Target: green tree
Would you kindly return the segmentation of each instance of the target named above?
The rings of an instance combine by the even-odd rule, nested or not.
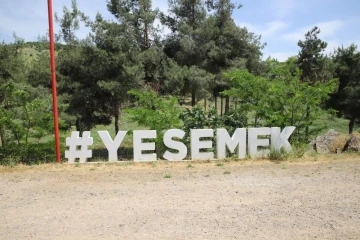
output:
[[[252,115],[248,122],[249,126],[256,127],[262,126],[265,115],[265,105],[267,104],[268,96],[268,90],[271,86],[269,81],[262,77],[256,76],[250,73],[246,70],[233,70],[225,73],[225,77],[229,80],[230,84],[230,89],[223,92],[224,95],[236,98],[240,105],[236,111],[241,112]]]
[[[108,9],[116,18],[119,22],[127,25],[130,30],[129,32],[132,36],[131,40],[136,41],[136,42],[141,50],[145,50],[149,49],[154,42],[158,40],[157,31],[158,31],[154,26],[154,22],[158,12],[158,10],[152,10],[152,0],[110,0],[107,4]]]
[[[320,29],[318,27],[314,27],[314,28],[305,34],[305,40],[303,41],[299,40],[298,45],[301,49],[298,55],[298,59],[297,63],[299,67],[302,71],[301,77],[301,81],[307,82],[311,85],[315,85],[316,83],[320,82],[324,83],[332,79],[332,75],[330,70],[326,68],[328,62],[326,57],[323,53],[327,46],[327,43],[318,38],[318,34],[320,33]],[[308,111],[305,117],[310,121],[310,106],[307,106]],[[306,129],[306,134],[308,137],[310,133],[308,126]]]
[[[230,71],[225,75],[229,78],[232,88],[224,93],[240,99],[241,104],[239,110],[247,113],[248,117],[253,116],[254,120],[252,126],[258,127],[260,126],[277,127],[296,126],[296,131],[292,139],[294,141],[307,142],[309,133],[312,136],[318,133],[324,126],[317,124],[316,120],[323,115],[326,111],[321,108],[322,104],[329,98],[329,94],[335,90],[337,85],[337,79],[332,79],[324,83],[316,82],[313,84],[301,81],[301,70],[297,68],[293,59],[289,59],[285,64],[274,62],[271,72],[274,77],[270,81],[262,77],[257,77],[247,71],[241,70]]]
[[[301,79],[302,81],[306,81],[312,84],[319,81],[321,82],[325,82],[330,79],[325,70],[326,62],[326,58],[323,53],[327,46],[327,43],[318,38],[318,34],[320,33],[320,29],[318,27],[314,27],[313,29],[305,34],[305,41],[298,41],[298,46],[301,48],[298,57],[298,67],[302,70]]]
[[[214,24],[212,33],[213,45],[207,55],[207,57],[205,69],[217,76],[213,84],[213,95],[215,99],[218,97],[220,92],[229,87],[228,83],[221,73],[232,68],[237,68],[248,69],[251,73],[256,73],[261,55],[261,50],[263,46],[260,42],[260,38],[247,30],[236,25],[234,20],[232,17],[234,11],[241,8],[243,6],[241,5],[236,6],[236,4],[229,0],[211,0],[207,2],[208,6],[212,13],[212,14],[208,21],[214,21]],[[230,108],[230,102],[229,97],[226,97],[225,112],[228,112]]]
[[[37,84],[29,84],[33,83],[29,69],[23,60],[21,51],[23,47],[23,41],[15,37],[15,42],[11,44],[0,43],[0,136],[1,140],[0,155],[0,162],[3,164],[7,162],[9,157],[15,160],[20,160],[24,163],[28,163],[32,160],[40,160],[52,157],[53,144],[44,138],[53,134],[53,126],[51,106],[51,95],[49,89]]]
[[[338,48],[333,55],[333,60],[336,66],[335,69],[335,76],[339,78],[339,87],[337,92],[333,94],[328,104],[331,107],[337,110],[340,116],[343,116],[350,120],[349,125],[349,131],[350,135],[353,132],[356,121],[360,122],[360,111],[359,113],[360,105],[360,54],[357,50],[357,46],[353,44],[346,48],[342,47]]]
[[[160,30],[155,25],[155,20],[159,12],[158,9],[152,9],[152,0],[110,0],[107,5],[109,10],[118,21],[118,23],[124,24],[127,26],[126,37],[128,41],[133,41],[138,51],[139,57],[144,69],[144,79],[145,83],[152,87],[154,91],[162,91],[167,89],[161,86],[165,83],[164,76],[167,70],[172,71],[171,67],[174,66],[168,60],[162,49],[162,44],[160,38]]]
[[[57,20],[60,24],[61,29],[59,34],[59,38],[66,42],[66,46],[58,54],[57,60],[58,66],[58,84],[60,99],[64,104],[68,106],[66,110],[67,118],[70,125],[75,125],[78,131],[90,130],[94,126],[98,124],[111,124],[112,110],[108,100],[108,94],[97,83],[102,79],[101,64],[103,64],[103,58],[98,53],[97,49],[93,44],[90,39],[79,41],[76,36],[76,32],[80,27],[79,23],[81,20],[89,23],[90,20],[77,8],[76,1],[73,0],[71,9],[64,7],[62,18],[57,17]]]
[[[140,50],[137,45],[137,42],[131,41],[131,31],[125,23],[117,23],[104,20],[100,15],[97,15],[93,28],[92,39],[95,45],[92,50],[96,57],[99,61],[96,69],[97,75],[94,75],[96,81],[96,85],[104,92],[107,97],[103,100],[111,109],[110,113],[115,118],[115,131],[119,132],[119,121],[122,104],[128,99],[127,92],[132,89],[140,88],[142,81],[144,78],[144,71],[140,56]]]
[[[79,40],[76,36],[76,31],[79,30],[81,21],[85,21],[88,19],[87,18],[84,13],[79,10],[77,6],[77,1],[75,0],[71,0],[71,9],[68,9],[65,5],[63,8],[62,17],[60,18],[56,12],[55,15],[55,20],[60,26],[60,30],[56,37],[57,40],[64,40],[67,44],[68,45],[75,45],[77,44]]]
[[[10,83],[15,81],[18,82],[22,81],[23,77],[23,71],[20,70],[24,67],[24,63],[21,59],[21,50],[23,42],[21,39],[15,38],[15,43],[8,45],[4,43],[5,42],[0,43],[0,107],[1,111],[0,122],[0,134],[2,146],[5,146],[7,142],[6,132],[6,128],[5,123],[7,123],[10,116],[8,111],[12,106],[9,99],[12,95],[12,90]]]
[[[165,147],[163,141],[163,136],[165,131],[170,129],[174,129],[181,128],[182,124],[180,118],[181,110],[178,104],[178,100],[174,97],[169,97],[167,100],[159,96],[153,91],[140,91],[134,90],[129,92],[129,94],[134,96],[137,100],[137,106],[133,108],[127,110],[128,114],[128,117],[131,122],[136,122],[140,126],[148,127],[151,130],[157,130],[157,138],[156,142],[157,150],[158,155],[162,155],[165,151]]]
[[[252,33],[248,32],[246,28],[241,28],[236,25],[232,17],[233,12],[236,7],[241,8],[229,0],[197,1],[184,1],[169,1],[170,16],[162,16],[163,23],[167,24],[173,32],[166,40],[164,51],[180,65],[190,67],[195,65],[198,69],[202,69],[215,76],[209,78],[205,84],[201,92],[211,92],[215,101],[215,106],[217,109],[217,98],[220,94],[219,93],[228,88],[228,83],[221,73],[231,68],[248,68],[251,72],[260,60],[261,53],[260,50],[262,46],[258,37]],[[192,96],[192,105],[196,105],[196,91],[189,89]],[[230,107],[230,101],[227,96],[226,107],[226,113]],[[185,79],[185,87],[194,80]]]
[[[198,99],[207,94],[204,94],[209,91],[209,87],[212,77],[209,73],[204,72],[203,66],[209,44],[205,43],[209,40],[204,34],[204,25],[206,18],[206,9],[202,0],[169,0],[169,15],[161,14],[161,21],[171,29],[172,29],[172,33],[165,39],[164,50],[167,56],[175,60],[176,63],[181,66],[186,73],[183,79],[184,81],[182,93],[185,94],[189,93],[192,98],[192,106],[195,106]],[[198,76],[209,76],[204,78]]]

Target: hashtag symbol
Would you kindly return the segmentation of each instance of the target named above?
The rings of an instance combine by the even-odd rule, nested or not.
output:
[[[69,150],[65,151],[65,158],[67,158],[69,163],[74,163],[75,159],[79,159],[80,164],[81,163],[86,163],[87,159],[91,158],[92,156],[92,150],[88,150],[88,147],[92,145],[93,143],[93,139],[94,138],[90,137],[90,132],[84,132],[82,137],[79,137],[79,132],[74,131],[76,132],[72,132],[71,137],[67,138],[66,140],[66,144],[69,148]]]

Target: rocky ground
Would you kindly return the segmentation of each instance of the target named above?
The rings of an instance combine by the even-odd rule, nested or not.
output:
[[[329,157],[292,162],[246,161],[235,162],[185,163],[133,164],[46,165],[26,167],[22,166],[11,169],[7,167],[0,168],[0,239],[200,239],[360,239],[360,156]]]

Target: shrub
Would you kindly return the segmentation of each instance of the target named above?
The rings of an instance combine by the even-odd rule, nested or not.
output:
[[[271,149],[270,150],[269,159],[275,161],[282,161],[288,159],[290,154],[287,152],[283,149],[283,148],[279,150]]]
[[[128,114],[127,116],[131,122],[136,122],[140,126],[148,127],[151,130],[157,130],[156,149],[158,156],[162,156],[165,150],[165,146],[163,142],[163,137],[164,131],[174,128],[181,128],[182,124],[180,118],[181,110],[179,106],[178,101],[175,97],[171,97],[167,100],[158,96],[155,92],[151,91],[141,91],[133,90],[128,92],[137,99],[137,106],[133,108],[126,110]]]

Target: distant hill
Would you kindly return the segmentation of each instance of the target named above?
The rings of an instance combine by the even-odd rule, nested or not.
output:
[[[38,51],[49,50],[49,43],[47,42],[25,42],[24,44],[24,48],[33,48],[37,50]],[[61,50],[64,46],[63,44],[59,43],[55,43],[55,50],[57,51]]]
[[[25,42],[21,51],[24,58],[28,63],[33,62],[31,61],[35,59],[42,53],[48,53],[49,51],[49,43],[47,42]],[[55,43],[55,50],[56,52],[61,51],[61,50],[64,46],[64,45],[59,43]]]

